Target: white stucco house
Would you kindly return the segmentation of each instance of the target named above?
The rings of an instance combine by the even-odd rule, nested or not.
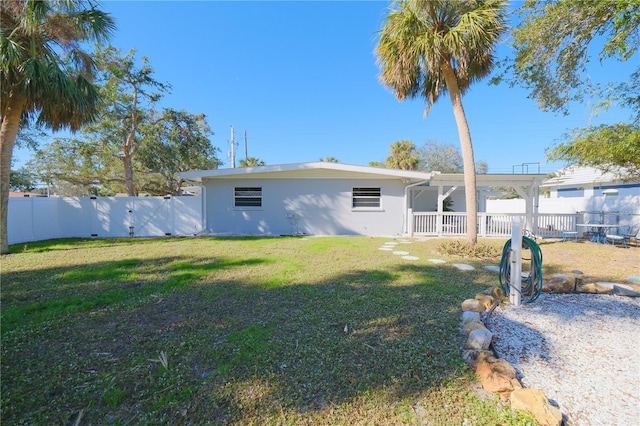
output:
[[[556,177],[547,180],[540,186],[548,188],[550,192],[549,199],[561,199],[568,203],[576,204],[576,210],[600,210],[635,211],[640,214],[640,181],[623,181],[612,173],[605,173],[590,167],[569,167],[558,172]]]
[[[604,173],[594,168],[586,167],[571,166],[559,171],[556,176],[544,182],[541,186],[549,189],[549,203],[577,212],[582,212],[582,218],[584,222],[595,220],[604,223],[618,223],[628,225],[640,222],[640,181],[624,181],[612,173]],[[554,210],[559,211],[559,207]]]
[[[466,231],[464,214],[465,209],[463,175],[419,172],[324,162],[311,162],[243,168],[232,168],[185,172],[180,174],[182,178],[201,183],[203,233],[211,235],[373,235],[421,234],[428,235],[457,234],[463,235]],[[478,175],[478,212],[484,211],[485,196],[490,186],[513,186],[526,200],[529,220],[535,213],[537,190],[545,175],[516,175]],[[455,213],[442,213],[442,200],[451,196]],[[483,220],[479,232],[484,233],[487,221]],[[445,221],[444,215],[456,216]],[[417,219],[419,213],[423,214],[422,219]]]
[[[640,181],[624,181],[618,178],[615,174],[602,172],[594,168],[570,166],[555,173],[555,177],[547,179],[540,187],[548,189],[548,196],[539,198],[538,214],[541,218],[547,215],[556,215],[558,223],[544,223],[542,227],[551,225],[553,229],[561,228],[572,231],[576,231],[576,225],[594,222],[624,226],[632,226],[640,224]],[[526,210],[525,201],[521,199],[510,199],[508,200],[488,200],[486,208],[488,213],[503,212],[522,213]],[[571,215],[574,220],[567,220]]]
[[[196,182],[197,186],[189,188],[189,196],[133,197],[10,197],[8,213],[8,236],[10,244],[54,238],[90,238],[216,235],[349,235],[386,236],[401,234],[408,236],[465,236],[467,228],[463,174],[427,173],[323,162],[313,162],[255,167],[194,171],[182,173],[183,177]],[[575,215],[538,215],[538,187],[544,179],[544,175],[516,174],[492,175],[477,175],[478,236],[510,236],[511,222],[518,216],[530,230],[541,228],[556,234],[562,229],[569,229],[575,223]],[[513,187],[522,197],[522,211],[514,213],[507,210],[488,211],[490,187]],[[443,211],[443,199],[452,200],[452,211]]]

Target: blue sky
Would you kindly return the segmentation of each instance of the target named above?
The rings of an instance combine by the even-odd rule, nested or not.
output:
[[[163,100],[163,105],[196,113],[204,112],[213,131],[212,144],[220,149],[224,167],[230,167],[229,148],[230,126],[234,126],[237,142],[237,162],[244,157],[243,132],[248,134],[248,155],[260,158],[270,165],[318,160],[328,156],[337,157],[342,163],[366,165],[371,161],[383,161],[393,141],[408,139],[420,146],[429,140],[459,145],[457,131],[448,95],[442,96],[425,119],[423,100],[399,102],[379,81],[374,49],[378,33],[390,3],[385,1],[253,2],[189,1],[107,1],[101,3],[102,9],[112,14],[118,27],[110,43],[125,52],[136,47],[139,56],[148,56],[157,80],[172,84],[172,91]],[[575,105],[568,117],[539,111],[523,89],[489,85],[488,80],[477,83],[463,99],[473,141],[476,161],[487,161],[490,173],[510,173],[517,164],[541,162],[541,172],[557,170],[562,165],[546,163],[544,150],[558,142],[568,129],[587,125],[592,119],[590,105]],[[616,121],[626,118],[628,114],[617,111],[595,119],[594,123]],[[612,73],[611,69],[595,62],[590,71],[594,77]],[[498,57],[508,54],[507,44],[499,46]],[[27,153],[19,150],[16,161],[25,161]],[[629,74],[630,64],[614,69]]]

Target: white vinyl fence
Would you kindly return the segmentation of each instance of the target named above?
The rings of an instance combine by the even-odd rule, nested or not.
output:
[[[21,198],[15,197],[9,198],[8,215],[8,244],[59,238],[151,237],[173,235],[194,235],[202,232],[202,208],[201,197],[184,196],[178,197],[159,197],[27,197]]]

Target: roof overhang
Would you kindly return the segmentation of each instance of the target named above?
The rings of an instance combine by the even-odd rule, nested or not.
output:
[[[624,178],[630,175],[626,168],[611,168],[611,171],[607,172],[591,167],[573,165],[560,170],[555,177],[546,180],[541,187],[558,188],[578,188],[595,187],[605,185],[619,184],[637,181]]]
[[[316,178],[329,179],[398,179],[407,184],[412,185],[420,183],[430,186],[464,186],[464,174],[412,171],[326,162],[307,162],[253,167],[206,170],[183,172],[179,174],[183,179],[201,182],[210,180],[229,179],[312,179]],[[545,175],[541,174],[476,174],[476,185],[480,187],[489,187],[538,186],[545,180]]]
[[[330,179],[350,178],[369,179],[399,179],[406,183],[412,183],[429,180],[432,173],[363,166],[326,162],[310,162],[306,163],[297,163],[240,168],[231,168],[183,172],[178,174],[184,179],[200,182],[217,179],[275,179],[290,178],[303,179],[319,178]]]
[[[503,187],[526,186],[540,186],[547,175],[541,174],[476,174],[476,185],[479,187]],[[435,172],[429,181],[429,186],[464,186],[464,174],[441,173]]]

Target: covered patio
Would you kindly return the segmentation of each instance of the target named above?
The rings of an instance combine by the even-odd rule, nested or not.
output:
[[[546,237],[562,237],[562,230],[574,229],[578,217],[574,214],[539,214],[538,209],[539,188],[546,176],[542,174],[479,174],[476,176],[478,217],[478,236],[487,237],[494,236],[498,237],[511,235],[511,223],[515,217],[519,217],[525,228],[534,234]],[[464,176],[460,174],[446,174],[435,172],[428,181],[408,188],[406,233],[410,236],[463,236],[467,233],[466,207],[464,203]],[[515,192],[525,200],[526,208],[525,214],[509,213],[486,213],[486,201],[488,197],[497,195],[491,188],[513,188]],[[445,201],[448,197],[455,211],[445,211]]]

